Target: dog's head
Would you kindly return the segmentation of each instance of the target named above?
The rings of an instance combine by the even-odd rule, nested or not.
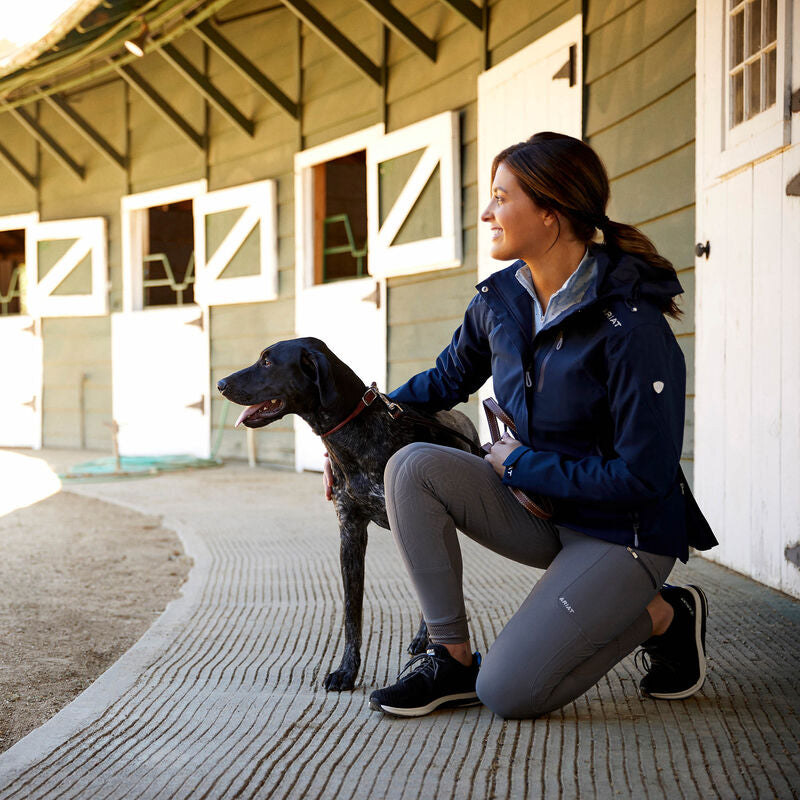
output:
[[[335,358],[324,342],[316,338],[306,337],[276,343],[264,349],[254,364],[230,375],[218,382],[217,387],[223,396],[235,403],[248,406],[242,413],[236,423],[251,428],[263,427],[291,413],[303,415],[314,414],[320,409],[332,408],[336,399],[336,387],[330,364]]]

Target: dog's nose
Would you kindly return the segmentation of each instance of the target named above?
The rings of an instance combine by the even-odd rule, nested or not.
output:
[[[228,385],[225,379],[222,379],[218,381],[217,386],[218,390],[223,394],[228,387]]]

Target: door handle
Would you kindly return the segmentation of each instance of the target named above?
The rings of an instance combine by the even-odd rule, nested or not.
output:
[[[22,406],[31,408],[32,410],[36,411],[37,407],[37,400],[35,396],[28,401],[22,403]]]
[[[704,254],[706,259],[708,259],[710,255],[710,242],[706,240],[705,244],[700,242],[696,244],[695,249],[695,253],[698,258],[702,257]]]
[[[367,301],[375,303],[376,308],[380,308],[380,286],[379,282],[376,282],[374,291],[360,299],[363,301],[367,302]]]
[[[186,409],[194,409],[198,410],[203,414],[205,414],[205,396],[201,396],[199,400],[193,403],[186,405]]]
[[[187,321],[184,324],[188,326],[197,326],[202,332],[204,329],[204,318],[201,312],[200,316],[195,319]]]

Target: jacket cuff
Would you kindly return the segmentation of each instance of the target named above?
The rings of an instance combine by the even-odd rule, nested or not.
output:
[[[502,482],[507,485],[514,485],[514,480],[513,476],[518,462],[528,453],[533,452],[531,448],[524,446],[519,446],[512,451],[503,462],[505,469],[502,478]]]

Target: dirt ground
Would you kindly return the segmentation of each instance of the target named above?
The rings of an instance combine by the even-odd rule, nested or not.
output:
[[[58,712],[118,659],[143,634],[171,600],[178,596],[191,564],[175,534],[161,526],[159,519],[65,491],[0,517],[0,753]]]

